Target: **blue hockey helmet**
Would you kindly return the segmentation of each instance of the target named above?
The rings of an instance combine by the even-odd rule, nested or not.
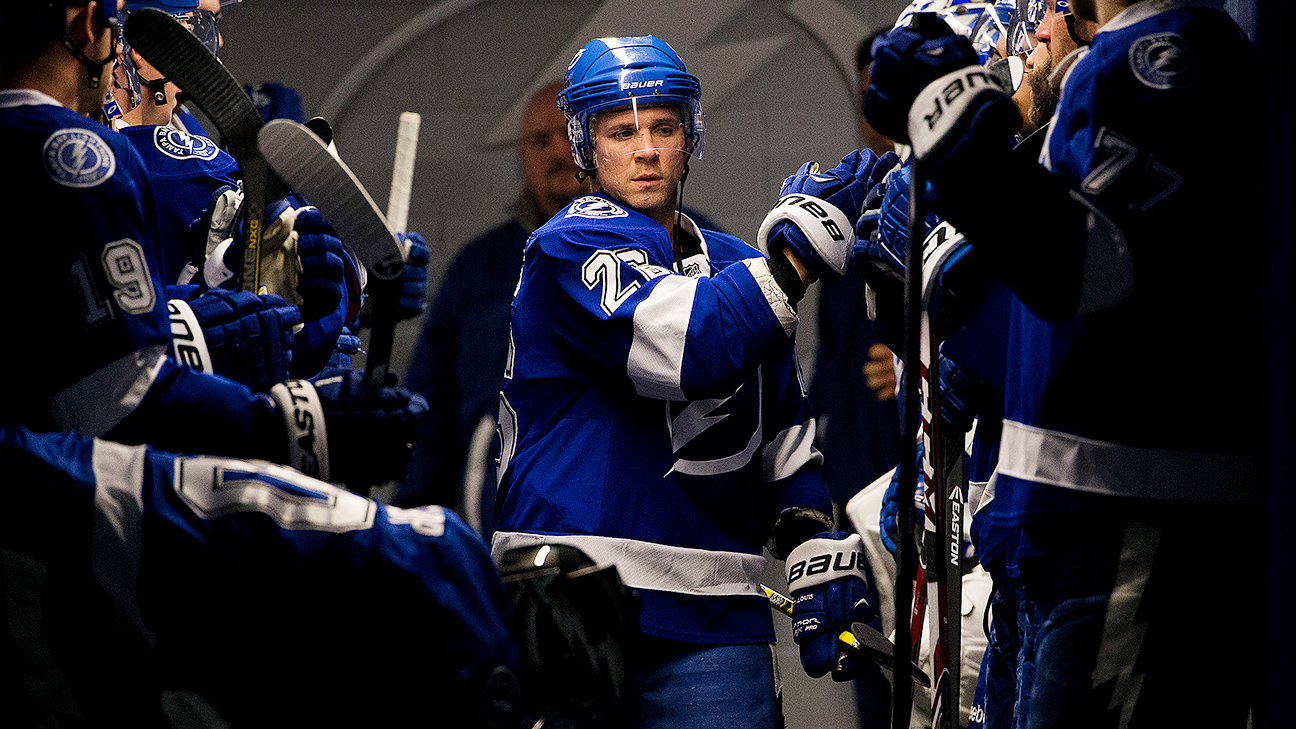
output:
[[[995,2],[984,0],[914,0],[897,18],[895,27],[909,26],[915,13],[934,13],[947,23],[954,32],[970,39],[982,65],[997,57],[996,46],[1001,36],[1008,33],[1010,18],[1009,8],[1000,7],[1003,1]],[[1008,0],[1010,4],[1018,0]]]
[[[667,43],[656,37],[647,36],[593,39],[578,51],[569,65],[566,75],[566,86],[557,98],[558,108],[566,115],[569,142],[575,162],[582,170],[597,168],[591,120],[599,112],[650,105],[672,104],[681,107],[686,153],[701,158],[704,145],[703,113],[700,105],[701,87],[698,79],[687,72],[681,59]]]
[[[166,104],[164,89],[166,78],[151,82],[142,79],[130,53],[131,48],[123,33],[119,38],[119,51],[113,71],[113,87],[105,104],[105,112],[109,118],[116,118],[136,107],[144,100],[145,88],[155,104]],[[126,6],[126,17],[132,12],[144,8],[153,8],[171,14],[215,56],[218,51],[220,39],[214,12],[200,9],[198,0],[128,0]]]

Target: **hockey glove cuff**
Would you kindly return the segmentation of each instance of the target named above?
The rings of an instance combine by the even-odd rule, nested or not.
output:
[[[810,677],[817,678],[831,671],[835,681],[844,681],[855,677],[874,666],[860,657],[838,657],[837,634],[851,629],[852,622],[862,622],[878,629],[880,621],[872,605],[869,583],[871,578],[866,561],[862,539],[859,535],[836,531],[822,533],[795,548],[786,561],[788,585],[793,601],[793,639],[800,648],[803,667]]]

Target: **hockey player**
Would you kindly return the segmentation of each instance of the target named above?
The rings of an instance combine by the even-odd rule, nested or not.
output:
[[[34,434],[21,427],[0,427],[0,471],[6,508],[0,511],[1,546],[45,561],[50,589],[43,629],[80,716],[73,717],[68,706],[6,701],[7,726],[184,726],[199,706],[236,726],[412,726],[425,723],[431,710],[444,727],[517,727],[519,652],[509,602],[485,546],[459,518],[435,506],[410,511],[389,507],[270,463],[205,456],[183,456],[67,434]]]
[[[380,482],[401,475],[411,427],[426,407],[422,399],[392,388],[370,393],[361,376],[348,374],[312,385],[299,382],[276,390],[274,398],[253,395],[245,386],[183,368],[167,357],[172,343],[158,272],[155,200],[138,155],[121,136],[83,116],[103,107],[102,83],[113,55],[115,9],[93,2],[46,8],[5,0],[1,27],[11,36],[0,60],[0,161],[12,179],[23,181],[0,202],[13,234],[7,252],[14,268],[25,272],[5,288],[4,303],[30,313],[17,319],[16,341],[42,343],[33,353],[44,360],[34,368],[18,358],[6,358],[0,372],[12,382],[22,382],[0,406],[0,423],[105,435],[127,442],[147,442],[180,451],[259,456],[301,467],[337,481]],[[318,218],[302,235],[331,236],[326,223]]]
[[[797,599],[794,632],[808,674],[820,677],[834,668],[836,633],[854,621],[875,621],[859,539],[833,532],[813,430],[792,347],[796,301],[816,278],[840,276],[864,192],[895,160],[857,151],[823,174],[809,162],[784,183],[784,195],[757,235],[768,259],[734,237],[699,228],[677,209],[689,160],[704,150],[700,84],[666,43],[652,36],[594,39],[576,53],[560,98],[573,156],[591,187],[529,238],[513,309],[510,352],[501,400],[500,516],[492,550],[549,542],[576,546],[601,563],[612,563],[641,597],[640,639],[630,654],[628,717],[640,727],[773,727],[779,714],[770,648],[773,633],[769,607],[758,588],[765,541],[788,563],[789,587]],[[855,664],[833,674],[840,680],[869,667]]]
[[[1076,18],[1099,25],[1091,47],[1069,68],[1039,166],[1002,153],[1020,119],[1011,102],[973,69],[971,48],[938,28],[898,29],[881,41],[865,111],[876,126],[911,142],[934,191],[932,205],[986,254],[1017,295],[1009,315],[1004,424],[992,526],[1016,533],[1008,558],[1018,566],[1023,595],[1037,610],[1030,726],[1244,726],[1255,695],[1245,670],[1198,675],[1181,670],[1201,652],[1197,622],[1181,607],[1193,600],[1202,571],[1226,583],[1211,611],[1227,624],[1247,622],[1260,558],[1257,535],[1238,533],[1228,556],[1210,553],[1185,561],[1195,539],[1190,523],[1242,520],[1255,511],[1258,464],[1255,439],[1241,425],[1259,418],[1259,381],[1251,366],[1238,373],[1237,392],[1201,391],[1187,371],[1158,369],[1152,377],[1113,365],[1117,362],[1154,363],[1171,357],[1204,326],[1226,341],[1241,362],[1259,357],[1256,215],[1242,191],[1220,191],[1218,159],[1201,155],[1197,138],[1254,117],[1253,50],[1227,15],[1202,3],[1089,0],[1069,5]],[[965,194],[990,159],[997,157],[1016,198],[1050,227],[1047,241],[1039,241],[1031,227],[985,216]],[[1230,266],[1213,275],[1207,307],[1192,264],[1214,256],[1214,238],[1197,227],[1195,213],[1209,206],[1232,211]],[[1212,658],[1227,665],[1254,665],[1260,654],[1249,640],[1211,646]],[[1229,174],[1253,178],[1254,158],[1230,158]]]

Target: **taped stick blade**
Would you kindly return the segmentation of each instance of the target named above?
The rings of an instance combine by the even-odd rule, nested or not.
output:
[[[394,279],[402,274],[404,263],[400,246],[389,227],[386,218],[353,172],[339,159],[331,155],[321,140],[307,127],[291,120],[277,119],[267,123],[258,134],[258,146],[268,165],[290,186],[319,208],[342,240],[353,248],[373,275],[382,280]]]

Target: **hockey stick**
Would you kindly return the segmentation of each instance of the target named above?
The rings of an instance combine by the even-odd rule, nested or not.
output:
[[[414,112],[402,112],[400,116],[393,169],[387,209],[387,217],[393,232],[399,235],[407,232],[408,214],[412,191],[412,181],[416,157],[421,116]]]
[[[244,200],[240,213],[244,218],[246,235],[241,284],[243,290],[258,293],[260,289],[260,264],[263,215],[266,201],[284,196],[286,192],[281,182],[271,174],[257,150],[257,135],[262,126],[262,120],[253,103],[241,86],[215,56],[172,15],[154,8],[141,8],[130,13],[123,30],[126,39],[140,55],[177,86],[215,125],[230,153],[238,163],[243,176]]]
[[[853,623],[850,631],[842,631],[838,636],[839,645],[847,655],[854,653],[861,653],[894,676],[893,652],[894,648],[891,642],[875,629],[865,623]],[[793,601],[788,597],[761,583],[760,587],[774,609],[790,618],[793,614]],[[930,687],[932,681],[918,665],[911,663],[912,680],[925,687]],[[839,664],[842,657],[839,653]]]
[[[384,216],[368,192],[348,167],[330,152],[320,138],[303,125],[290,120],[278,119],[265,124],[258,136],[258,147],[268,166],[293,188],[321,210],[341,239],[353,248],[370,273],[369,286],[373,309],[373,322],[369,350],[366,359],[366,379],[374,389],[383,386],[388,369],[399,305],[401,281],[404,265],[403,253]]]
[[[920,200],[917,161],[911,171],[904,291],[905,297],[903,343],[904,370],[902,380],[901,452],[897,478],[902,490],[913,489],[917,481],[917,434],[920,426],[918,385],[914,363],[919,361],[921,274],[921,252],[916,242],[922,240],[921,227],[925,215]],[[915,541],[915,521],[913,492],[902,493],[897,506],[897,521],[899,533],[894,611],[896,622],[896,636],[893,652],[893,665],[900,668],[893,684],[892,713],[892,729],[909,729],[912,712],[912,691],[910,682],[904,679],[915,656],[913,637],[921,631],[922,611],[910,601],[917,589],[926,590],[925,575],[919,575]],[[911,621],[918,621],[917,628]]]
[[[933,725],[936,729],[954,729],[959,713],[961,625],[957,617],[951,620],[951,611],[960,611],[962,599],[962,468],[962,444],[951,434],[942,433],[939,341],[932,313],[936,274],[946,258],[961,241],[948,223],[940,223],[923,242],[921,336],[919,366],[923,390],[922,408],[924,452],[925,538],[931,547],[927,566],[938,584],[936,638],[933,642],[933,664],[938,683],[932,697]]]

